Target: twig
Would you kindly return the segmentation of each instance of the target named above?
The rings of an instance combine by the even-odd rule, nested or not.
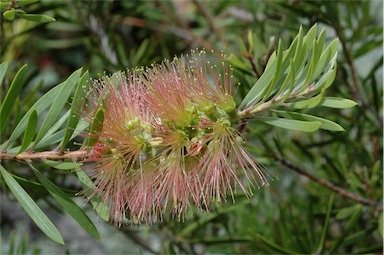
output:
[[[361,97],[360,97],[358,81],[355,67],[353,63],[352,57],[349,50],[348,49],[345,39],[342,34],[338,25],[337,24],[333,24],[333,26],[338,37],[341,43],[344,54],[348,65],[351,71],[351,72],[353,87],[354,98],[359,101],[362,101]]]
[[[248,53],[246,54],[245,55],[245,56],[249,61],[252,67],[252,69],[258,79],[261,77],[262,73],[260,73],[257,69],[254,57],[253,58],[252,54]]]
[[[276,161],[277,160],[290,169],[302,175],[303,175],[316,182],[320,185],[337,193],[344,197],[348,198],[362,204],[377,207],[377,209],[382,210],[382,206],[378,204],[374,201],[369,200],[358,195],[350,192],[331,183],[311,174],[303,169],[284,159],[279,157],[275,157]]]
[[[8,160],[12,159],[17,160],[22,160],[43,159],[70,159],[85,158],[87,154],[87,151],[83,150],[79,150],[77,151],[64,152],[50,151],[31,153],[26,152],[18,154],[14,153],[0,153],[0,160]]]

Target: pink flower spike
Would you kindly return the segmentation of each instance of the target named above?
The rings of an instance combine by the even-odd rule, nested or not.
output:
[[[88,166],[92,173],[91,175],[97,188],[93,195],[100,195],[109,206],[112,212],[113,221],[119,224],[124,217],[129,205],[132,191],[136,191],[136,186],[142,185],[140,181],[132,182],[131,178],[136,178],[141,169],[139,162],[147,156],[148,140],[150,138],[151,116],[143,101],[143,93],[144,88],[139,82],[133,74],[128,78],[124,75],[120,75],[114,78],[119,84],[112,84],[112,78],[106,78],[96,85],[95,91],[99,95],[103,97],[99,100],[104,103],[99,105],[104,109],[104,118],[102,129],[97,135],[99,141],[93,146],[88,155],[87,161],[94,161],[94,163]]]
[[[227,190],[231,195],[234,201],[234,193],[237,185],[247,196],[252,196],[252,192],[246,188],[243,178],[251,185],[261,186],[268,185],[264,171],[246,151],[242,146],[239,140],[242,140],[236,129],[228,125],[228,123],[219,121],[217,122],[206,122],[201,127],[212,131],[204,136],[208,145],[207,149],[198,166],[200,174],[203,179],[203,184],[205,200],[209,201],[213,199],[220,203],[222,199],[226,200]]]
[[[104,114],[103,123],[90,137],[97,140],[89,150],[88,158],[84,162],[91,162],[91,176],[97,188],[93,195],[100,195],[111,209],[113,221],[118,224],[125,221],[126,217],[130,218],[131,223],[144,223],[151,224],[156,221],[175,217],[179,220],[184,220],[191,207],[210,211],[211,202],[221,203],[229,193],[234,201],[237,188],[248,196],[252,195],[251,187],[268,185],[265,173],[243,146],[242,138],[236,129],[239,120],[233,93],[233,82],[232,69],[223,61],[217,66],[208,61],[205,52],[201,51],[172,61],[166,61],[151,68],[100,80],[91,94],[91,111],[93,115],[102,110]],[[222,54],[220,61],[226,57]]]

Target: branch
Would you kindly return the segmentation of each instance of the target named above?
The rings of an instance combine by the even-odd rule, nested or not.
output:
[[[332,24],[339,39],[342,45],[342,47],[346,60],[351,72],[353,87],[354,98],[359,101],[362,101],[359,90],[359,87],[356,69],[354,65],[353,60],[347,45],[344,37],[338,25],[333,23],[334,24]]]
[[[279,157],[275,157],[275,159],[292,170],[298,173],[307,177],[313,181],[317,182],[320,185],[339,194],[344,197],[355,201],[364,205],[373,206],[377,207],[380,210],[382,210],[382,206],[377,204],[375,201],[369,200],[356,194],[350,192],[342,188],[335,185],[335,184],[331,183],[311,174],[303,169],[284,159]]]
[[[262,103],[258,105],[254,105],[254,104],[243,110],[239,110],[238,112],[238,116],[240,119],[244,119],[250,117],[256,113],[259,112],[263,111],[268,110],[273,107],[275,107],[275,103],[285,98],[284,102],[280,105],[284,105],[283,103],[288,102],[293,99],[300,98],[304,98],[309,95],[315,92],[316,91],[313,87],[314,83],[310,83],[312,84],[307,85],[307,89],[305,89],[302,93],[298,94],[294,91],[290,93],[286,99],[286,94],[283,94],[276,96],[270,100],[266,102]]]
[[[70,159],[85,158],[87,154],[87,151],[83,150],[80,150],[76,151],[62,152],[50,151],[31,153],[26,152],[18,154],[14,153],[0,153],[0,160],[10,160],[8,159],[21,160],[42,159]]]
[[[252,67],[252,69],[258,79],[261,77],[262,73],[258,71],[256,65],[255,60],[252,54],[248,53],[246,54],[245,55],[245,59],[246,57],[249,61]]]

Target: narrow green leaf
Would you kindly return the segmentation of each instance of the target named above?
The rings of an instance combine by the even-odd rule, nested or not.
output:
[[[65,130],[60,130],[48,136],[46,136],[36,145],[35,145],[34,149],[38,150],[41,149],[54,145],[60,142],[61,141],[65,134]],[[10,151],[12,150],[11,148]]]
[[[26,254],[27,252],[27,248],[29,244],[29,241],[28,234],[24,234],[24,236],[21,242],[21,243],[18,248],[17,254]]]
[[[82,164],[83,163],[67,162],[55,161],[46,159],[44,160],[43,160],[45,164],[54,168],[62,170],[72,170],[81,166]]]
[[[306,48],[313,46],[313,41],[315,40],[317,33],[317,24],[316,24],[312,26],[306,35],[303,40],[303,47]]]
[[[25,129],[30,116],[33,110],[37,110],[36,111],[38,115],[51,105],[54,100],[65,84],[66,83],[60,83],[60,84],[56,86],[43,95],[32,107],[24,116],[21,120],[16,127],[8,140],[7,145],[8,146],[14,141],[22,134]]]
[[[13,80],[9,89],[5,97],[0,109],[0,132],[3,130],[8,123],[9,118],[15,103],[17,100],[21,91],[27,72],[27,65],[24,65],[17,73]]]
[[[296,65],[296,70],[298,71],[306,64],[308,56],[313,45],[313,41],[315,40],[317,32],[317,24],[316,24],[307,32],[306,36],[304,36],[301,47],[299,49],[298,47],[299,53],[296,60],[294,59],[297,66]]]
[[[254,39],[253,41],[254,37],[253,34],[251,30],[248,30],[247,38],[248,40],[249,48],[249,52],[252,52],[254,47]]]
[[[264,102],[267,98],[271,96],[271,92],[273,91],[280,77],[281,73],[283,59],[283,55],[282,44],[281,40],[279,40],[277,52],[277,58],[276,69],[275,71],[272,79],[268,84],[265,91],[263,99],[262,98],[261,102]]]
[[[326,107],[343,109],[346,108],[351,108],[357,105],[357,103],[352,100],[347,99],[343,98],[333,97],[324,97],[321,103],[321,106],[325,106]]]
[[[9,254],[14,254],[15,252],[15,245],[17,236],[16,233],[13,233],[11,238],[11,242],[9,250]]]
[[[116,46],[115,46],[119,63],[121,63],[121,65],[127,66],[128,64],[129,56],[128,58],[129,53],[126,50],[125,43],[121,37],[117,37],[115,38],[116,42]]]
[[[75,170],[79,180],[84,189],[84,195],[90,198],[90,201],[93,207],[100,217],[102,219],[106,221],[109,221],[109,209],[108,207],[102,199],[101,197],[97,196],[93,196],[94,191],[95,193],[96,187],[90,178],[83,172],[81,168],[78,168]]]
[[[55,18],[52,17],[47,15],[37,14],[27,14],[17,13],[17,17],[18,16],[26,20],[42,23],[46,23],[56,21]]]
[[[381,160],[382,159],[378,160],[374,163],[371,171],[371,175],[369,185],[370,183],[371,187],[375,187],[378,181],[381,180],[379,172],[382,170],[381,164]]]
[[[65,134],[66,130],[64,129],[55,133],[48,137],[44,137],[39,143],[36,147],[36,149],[41,149],[48,146],[61,142]],[[76,128],[76,130],[71,139],[72,139],[88,127],[88,123],[85,121],[81,121]]]
[[[143,57],[148,48],[149,42],[146,38],[140,45],[138,49],[136,50],[135,51],[132,61],[132,65],[135,66],[139,65],[140,61]]]
[[[21,0],[17,2],[19,3],[18,4],[22,7],[23,7],[30,4],[37,2],[39,1],[37,0]]]
[[[284,92],[285,94],[283,98],[280,102],[281,103],[285,102],[290,95],[294,88],[295,82],[295,75],[296,73],[294,61],[291,58],[290,65],[290,69],[285,81],[283,82],[289,84],[289,89]],[[284,87],[288,85],[284,84],[283,84]]]
[[[226,59],[229,61],[230,65],[231,64],[235,67],[240,69],[243,70],[248,70],[248,69],[247,65],[240,60],[236,55],[232,54]]]
[[[347,232],[351,231],[351,230],[356,224],[361,215],[363,207],[361,204],[356,204],[354,207],[354,211],[349,220],[345,226],[344,231]]]
[[[340,210],[338,212],[336,215],[336,219],[341,220],[345,219],[351,216],[356,209],[356,205],[348,207],[347,207]]]
[[[273,111],[286,118],[298,120],[308,121],[321,123],[321,124],[320,128],[323,129],[333,131],[345,131],[340,125],[332,121],[322,118],[319,117],[306,114],[294,112],[290,112],[284,111],[275,110]]]
[[[42,194],[45,194],[46,192],[46,191],[42,185],[38,182],[34,181],[30,179],[26,179],[22,177],[15,175],[11,174],[11,175],[21,186],[26,187]]]
[[[318,52],[318,53],[319,58],[321,54],[324,50],[324,49],[326,38],[325,28],[323,28],[320,32],[318,36],[317,42]]]
[[[9,63],[7,62],[3,62],[0,66],[0,86],[1,86],[5,76],[6,72],[8,68]]]
[[[104,113],[103,109],[99,109],[96,113],[91,124],[90,131],[90,137],[88,137],[87,144],[88,147],[90,147],[94,145],[98,140],[98,133],[102,130],[104,118]]]
[[[320,94],[312,98],[306,100],[295,102],[289,105],[296,109],[305,109],[312,108],[318,105],[319,105],[322,100],[324,92],[324,89]]]
[[[261,40],[256,33],[253,33],[254,46],[255,45],[257,45],[257,47],[253,47],[253,55],[255,59],[257,59],[261,57],[267,50],[265,44],[262,43]]]
[[[48,193],[47,191],[41,183],[33,181],[32,180],[23,178],[19,176],[13,175],[11,174],[14,179],[23,186],[28,187],[33,190],[42,194],[44,194]],[[63,192],[66,193],[67,196],[74,197],[77,191],[69,189],[62,189]]]
[[[317,65],[317,61],[319,56],[317,56],[317,52],[318,52],[317,48],[317,44],[315,40],[311,43],[313,43],[312,50],[312,55],[310,61],[309,67],[308,68],[308,72],[306,72],[306,78],[304,84],[310,84],[310,83],[313,79],[313,75],[315,71]]]
[[[20,185],[6,170],[1,164],[0,166],[0,171],[3,178],[5,182],[16,198],[31,218],[42,231],[50,238],[56,242],[64,245],[64,241],[60,233],[54,225],[33,200],[28,194]]]
[[[260,234],[256,234],[256,236],[255,236],[257,241],[261,242],[266,245],[270,248],[274,250],[274,252],[285,254],[297,254],[297,252],[289,250],[283,247],[278,244],[267,239],[261,235]]]
[[[242,102],[242,105],[245,105],[245,107],[249,107],[250,106],[259,100],[263,95],[262,91],[263,92],[273,77],[276,69],[277,61],[276,57],[276,53],[273,53],[268,61],[267,65],[263,74],[258,81],[254,84],[252,88],[245,97]]]
[[[284,80],[280,86],[279,90],[276,94],[274,98],[279,98],[284,92],[285,96],[283,98],[285,99],[281,101],[281,103],[288,97],[291,92],[292,91],[295,79],[295,74],[294,76],[295,70],[295,66],[292,54],[294,53],[294,48],[298,42],[297,43],[298,39],[297,36],[289,49],[287,54],[284,58],[282,70],[283,76],[282,74],[281,81],[282,81],[284,76],[285,76]],[[286,90],[288,86],[291,87],[287,90]]]
[[[324,247],[329,226],[331,213],[332,211],[333,203],[335,195],[334,192],[330,197],[328,204],[327,210],[326,217],[324,221],[321,237],[319,245],[317,249],[316,254],[322,254]]]
[[[298,70],[301,65],[299,60],[303,58],[302,54],[303,54],[302,50],[303,38],[303,29],[301,25],[299,31],[299,32],[296,38],[297,40],[297,45],[295,49],[295,53],[293,59],[294,64],[295,62],[295,69]]]
[[[34,146],[34,148],[37,148],[42,143],[46,143],[47,139],[51,137],[52,135],[56,133],[56,134],[59,133],[55,131],[59,130],[62,127],[67,120],[69,116],[70,110],[68,110],[64,115],[60,117],[60,119],[55,122],[44,135],[42,139],[37,143],[35,141]],[[63,129],[58,132],[62,131],[64,132],[61,132],[62,135],[60,139],[61,140],[63,139],[65,132],[65,130]],[[47,144],[50,145],[54,145],[52,144]]]
[[[175,250],[173,242],[169,242],[168,245],[168,250],[165,252],[170,255],[174,255],[178,254]]]
[[[321,122],[315,121],[304,121],[296,120],[281,118],[274,118],[270,117],[272,118],[262,118],[261,120],[266,123],[275,126],[283,128],[297,131],[308,132],[313,132],[319,129],[321,125]]]
[[[34,142],[34,146],[38,144],[42,138],[43,138],[54,123],[56,122],[57,118],[62,111],[67,101],[81,74],[82,68],[76,71],[66,80],[65,84],[55,98],[48,112],[46,117],[43,122]]]
[[[80,117],[80,112],[82,108],[86,101],[86,91],[88,87],[89,83],[89,74],[87,70],[81,78],[77,86],[74,97],[72,103],[69,118],[67,123],[66,132],[64,137],[62,141],[61,149],[63,150],[69,141],[71,137],[75,130],[77,124],[78,124]]]
[[[9,21],[11,21],[15,19],[16,11],[15,9],[10,9],[12,10],[8,10],[3,13],[3,17]]]
[[[316,77],[321,74],[329,63],[331,63],[331,60],[334,59],[336,60],[338,48],[339,46],[339,41],[340,40],[336,39],[332,41],[322,53],[318,62],[317,67],[315,72],[314,77]]]
[[[366,239],[367,236],[371,236],[370,235],[368,231],[371,231],[368,229],[365,229],[355,232],[352,233],[346,237],[345,238],[343,242],[343,245],[347,245],[347,246],[351,245],[355,245],[356,243],[361,242],[361,241]],[[359,254],[361,253],[356,253]]]
[[[33,110],[29,118],[24,135],[23,141],[19,151],[18,154],[26,150],[31,143],[32,143],[36,130],[38,118],[36,110]]]
[[[304,114],[302,114],[302,115],[305,120],[312,121],[317,121],[321,123],[321,124],[320,128],[326,130],[338,132],[345,131],[343,127],[342,127],[338,124],[332,121],[322,118],[315,116],[308,115]]]
[[[361,45],[361,47],[353,51],[353,59],[356,59],[370,52],[376,48],[378,47],[382,47],[383,43],[383,39],[375,39],[377,40],[367,41]],[[369,32],[368,33],[369,35]]]
[[[75,203],[62,191],[58,187],[42,174],[34,167],[30,164],[36,176],[40,182],[47,190],[52,196],[81,226],[92,236],[98,239],[101,238],[96,228],[92,222],[82,209]]]
[[[337,66],[336,62],[334,62],[334,65],[327,71],[326,72],[315,84],[315,86],[317,89],[321,89],[325,90],[326,89],[332,84],[335,79],[337,70],[336,66]]]
[[[309,83],[308,79],[310,72],[312,72],[311,68],[313,65],[313,59],[307,59],[311,56],[310,52],[314,50],[313,49],[314,45],[316,45],[315,40],[317,32],[317,24],[315,24],[308,32],[306,36],[303,39],[302,47],[298,49],[300,53],[295,61],[296,65],[296,71],[298,75],[296,78],[295,90],[298,94],[305,89]],[[313,51],[312,54],[313,56]]]

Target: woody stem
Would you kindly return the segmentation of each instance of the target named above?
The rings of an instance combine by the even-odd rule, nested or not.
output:
[[[83,150],[76,150],[78,151],[60,152],[53,151],[37,152],[30,153],[28,152],[24,152],[19,154],[15,153],[5,153],[1,152],[0,155],[0,160],[12,160],[10,159],[18,160],[22,160],[43,159],[57,159],[55,160],[64,159],[72,159],[85,158],[87,154],[87,151]]]
[[[344,197],[355,201],[361,204],[367,205],[370,206],[374,206],[381,210],[382,206],[383,205],[379,205],[374,201],[370,200],[353,193],[350,192],[332,183],[322,179],[314,175],[313,175],[305,170],[284,159],[279,157],[275,157],[275,159],[292,170],[300,174],[301,175],[305,176],[313,181],[326,188],[335,192]]]

